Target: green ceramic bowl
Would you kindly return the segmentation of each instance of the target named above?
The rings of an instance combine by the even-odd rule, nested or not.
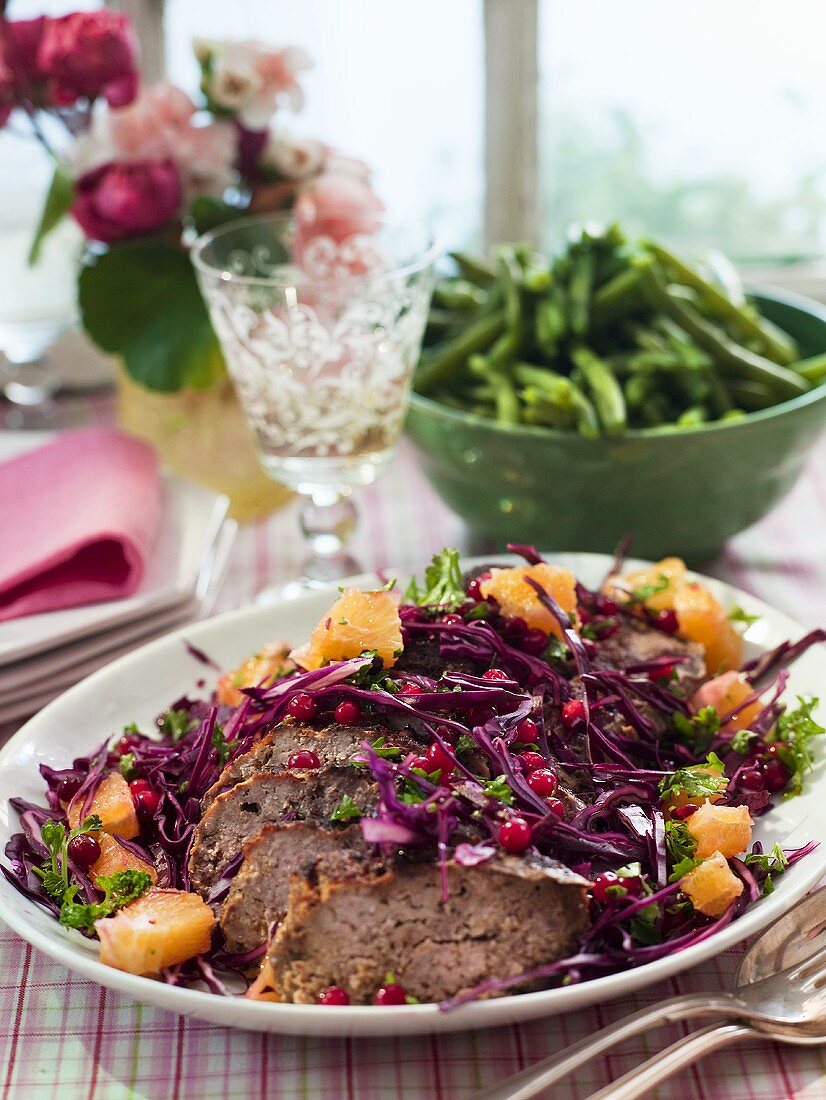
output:
[[[670,433],[644,430],[594,440],[545,428],[503,426],[414,394],[406,428],[416,447],[425,473],[442,499],[478,534],[502,545],[508,541],[530,542],[548,549],[611,552],[623,536],[632,535],[635,556],[656,558],[675,553],[695,565],[711,559],[728,538],[759,520],[793,486],[826,421],[826,384],[809,393],[739,420]],[[826,351],[826,308],[808,299],[760,288],[751,295],[763,313],[798,340],[803,357]]]

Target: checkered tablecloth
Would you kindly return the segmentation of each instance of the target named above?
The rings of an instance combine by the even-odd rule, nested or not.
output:
[[[200,1100],[207,1097],[270,1100],[459,1100],[646,1004],[677,994],[726,987],[740,958],[739,948],[673,980],[603,1006],[537,1022],[480,1033],[379,1040],[325,1040],[246,1033],[184,1018],[141,1005],[70,974],[2,929],[0,939],[0,1100],[126,1100]],[[826,437],[801,482],[781,506],[761,524],[734,540],[709,571],[759,596],[808,625],[826,622]],[[458,520],[440,503],[418,471],[411,452],[405,447],[387,478],[361,495],[362,522],[355,550],[366,568],[419,565],[444,543],[472,550]],[[826,1058],[823,1052],[763,1044],[733,1048],[710,1058],[660,1090],[670,1100],[782,1100],[786,1098],[826,1098]],[[240,605],[264,585],[296,575],[303,554],[291,508],[264,523],[242,530],[218,610]],[[552,1090],[558,1100],[583,1098],[684,1032],[678,1025],[644,1037],[583,1068],[572,1081]]]

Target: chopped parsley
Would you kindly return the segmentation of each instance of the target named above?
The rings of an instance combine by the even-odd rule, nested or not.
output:
[[[661,942],[662,938],[659,926],[659,906],[655,903],[644,907],[637,911],[629,922],[629,928],[633,941],[639,946],[651,946]]]
[[[211,743],[218,753],[219,763],[222,769],[226,764],[232,751],[237,744],[237,740],[227,741],[221,725],[216,724],[212,734]]]
[[[678,711],[674,713],[672,720],[672,734],[675,740],[686,745],[698,754],[707,752],[713,740],[720,728],[720,722],[718,714],[712,706],[702,707],[693,717],[689,718]]]
[[[128,780],[134,777],[135,763],[136,758],[135,753],[131,752],[121,755],[118,766],[121,775]]]
[[[121,871],[109,876],[98,876],[95,885],[105,893],[102,901],[91,904],[81,904],[75,900],[80,887],[69,883],[69,868],[68,845],[75,837],[102,830],[102,819],[96,814],[91,814],[78,827],[68,831],[63,823],[52,820],[45,821],[41,828],[41,838],[49,853],[49,860],[40,868],[33,868],[34,872],[41,880],[45,892],[60,905],[60,924],[92,934],[94,930],[94,921],[111,914],[124,905],[144,894],[151,884],[151,878],[148,872],[132,870]]]
[[[742,607],[736,605],[731,607],[728,613],[728,618],[730,622],[743,624],[747,626],[755,622],[759,621],[760,616],[747,613]]]
[[[376,755],[384,759],[393,760],[399,760],[402,755],[402,750],[400,746],[392,744],[388,744],[386,736],[380,736],[370,745]]]
[[[514,794],[505,775],[500,775],[492,779],[482,783],[483,790],[486,795],[510,806],[514,804]]]
[[[747,866],[753,867],[766,875],[761,884],[761,897],[772,893],[775,889],[772,875],[782,874],[787,868],[789,864],[788,858],[779,844],[775,844],[768,853],[751,853],[745,856],[744,861]]]
[[[467,597],[464,588],[458,550],[454,548],[446,548],[433,556],[432,562],[425,570],[423,585],[419,585],[415,577],[411,579],[404,596],[406,602],[424,606],[437,607],[441,610],[454,611],[467,601]]]
[[[161,733],[172,740],[175,745],[200,724],[198,719],[192,717],[187,709],[169,709],[158,723]]]
[[[458,737],[454,751],[456,755],[465,754],[473,751],[478,748],[477,744],[469,734],[463,733]]]
[[[776,742],[781,742],[782,746],[778,751],[778,756],[790,771],[790,778],[783,798],[789,798],[802,792],[804,775],[813,765],[813,756],[809,744],[811,738],[824,734],[824,728],[813,719],[812,713],[819,703],[818,698],[798,696],[798,707],[781,715],[772,736]]]
[[[357,805],[349,795],[345,794],[339,804],[333,811],[331,815],[331,820],[341,822],[357,820],[361,818],[362,812]]]
[[[672,870],[668,881],[671,883],[679,880],[701,863],[695,856],[697,842],[686,826],[685,822],[672,820],[665,822],[666,845],[672,866]]]
[[[746,755],[750,750],[752,743],[758,737],[752,731],[746,728],[736,732],[729,743],[731,749],[740,755]]]
[[[551,635],[547,646],[542,655],[542,659],[547,663],[553,665],[556,663],[562,664],[566,664],[572,659],[572,653],[568,646],[560,639],[554,635]]]
[[[347,682],[367,690],[392,692],[396,691],[396,687],[387,675],[382,658],[378,656],[377,650],[369,649],[361,652],[360,657],[365,658],[369,657],[371,661],[349,677]]]
[[[668,589],[670,582],[670,578],[664,574],[659,574],[655,582],[638,587],[630,592],[631,601],[635,603],[646,603],[652,596]]]
[[[659,786],[660,798],[669,798],[683,792],[690,801],[697,799],[707,799],[725,790],[728,781],[724,774],[724,764],[714,752],[709,754],[705,764],[682,768],[661,780]]]

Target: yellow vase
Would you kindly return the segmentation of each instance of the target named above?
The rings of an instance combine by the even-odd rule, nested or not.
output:
[[[185,478],[228,496],[231,503],[231,515],[242,522],[261,518],[282,507],[291,497],[289,491],[268,478],[260,467],[252,438],[230,382],[225,377],[205,391],[186,390],[173,394],[162,394],[149,390],[134,382],[121,367],[118,372],[117,414],[120,425],[128,432],[151,443],[166,467]]]

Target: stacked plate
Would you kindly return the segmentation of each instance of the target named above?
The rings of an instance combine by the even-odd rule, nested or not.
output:
[[[140,588],[132,597],[0,622],[0,725],[26,717],[96,669],[152,639],[207,614],[224,579],[237,526],[227,515],[228,499],[170,475],[162,475],[163,500],[160,533]],[[22,449],[15,436],[31,437],[36,433],[0,433],[0,461]]]

